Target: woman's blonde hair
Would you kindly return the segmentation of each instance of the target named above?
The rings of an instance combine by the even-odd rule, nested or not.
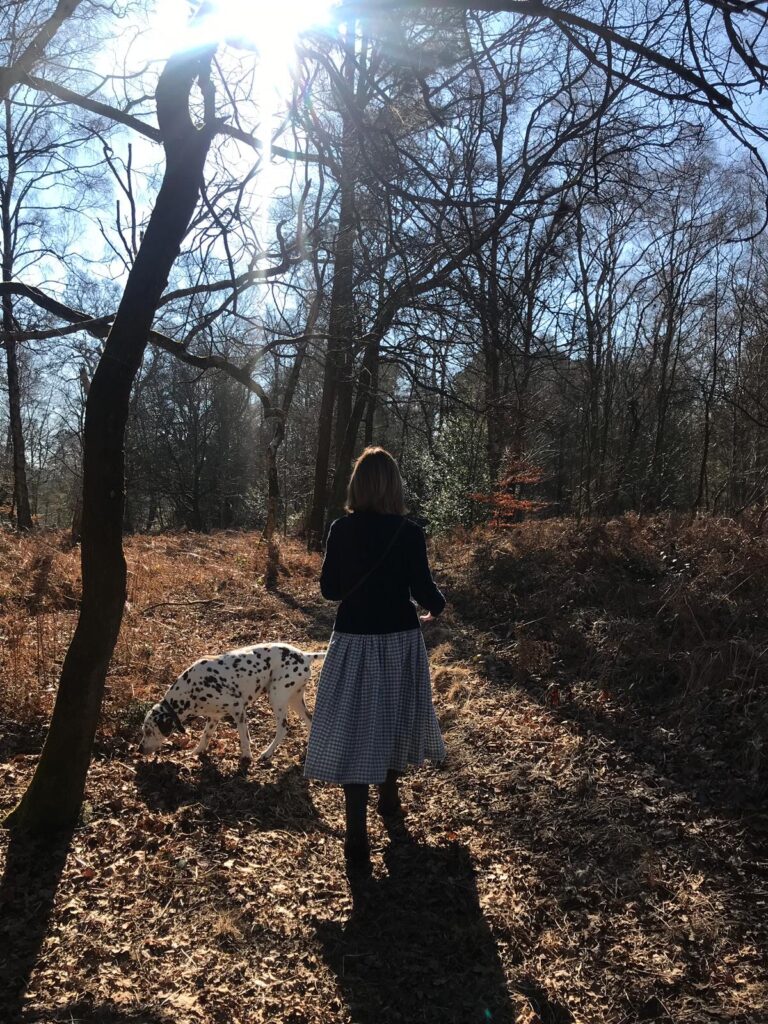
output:
[[[403,484],[398,466],[391,454],[381,447],[367,447],[356,460],[349,483],[346,504],[347,512],[364,511],[371,511],[383,514],[392,514],[403,515],[405,511]]]

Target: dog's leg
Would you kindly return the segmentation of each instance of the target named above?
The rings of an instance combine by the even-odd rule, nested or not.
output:
[[[240,741],[241,751],[241,760],[250,762],[252,759],[252,753],[246,711],[243,707],[239,713],[235,713],[235,721]]]
[[[218,724],[218,720],[207,719],[200,740],[193,750],[192,754],[202,754],[206,752],[210,741],[215,731]]]
[[[285,698],[284,687],[280,687],[282,692],[278,695],[273,684],[269,690],[269,698],[275,720],[276,733],[271,743],[259,754],[259,760],[268,760],[273,754],[285,737],[287,732],[287,717],[288,703]]]
[[[296,712],[303,722],[307,730],[310,730],[312,718],[305,705],[303,691],[298,691],[291,699],[289,703],[291,708]]]

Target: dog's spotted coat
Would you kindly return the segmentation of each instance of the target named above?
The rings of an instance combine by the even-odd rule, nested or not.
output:
[[[304,703],[303,692],[310,675],[310,667],[314,661],[325,657],[325,652],[304,652],[288,644],[276,643],[242,648],[212,657],[200,659],[184,671],[167,691],[162,701],[151,708],[145,717],[139,749],[143,753],[153,753],[173,731],[185,731],[183,721],[193,717],[205,717],[206,723],[201,738],[193,753],[204,753],[221,718],[230,717],[237,727],[243,760],[251,761],[251,748],[246,709],[259,693],[267,692],[275,719],[276,731],[274,739],[260,755],[261,759],[269,759],[286,735],[288,709],[293,708],[309,729],[311,718]]]

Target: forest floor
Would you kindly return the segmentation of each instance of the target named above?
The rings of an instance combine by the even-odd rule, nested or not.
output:
[[[289,541],[277,593],[262,588],[264,551],[255,534],[138,536],[128,540],[129,604],[110,674],[104,715],[81,824],[67,842],[46,850],[0,835],[0,1022],[119,1024],[350,1024],[640,1024],[765,1024],[768,1019],[768,765],[768,541],[731,522],[622,519],[584,529],[565,519],[443,538],[434,547],[434,570],[451,603],[443,619],[426,627],[437,709],[449,752],[445,764],[409,773],[403,786],[409,836],[390,839],[371,809],[374,879],[354,904],[342,869],[342,805],[338,789],[303,780],[304,729],[296,719],[272,762],[239,772],[235,730],[224,728],[202,761],[177,741],[149,759],[138,756],[135,742],[144,711],[186,665],[202,654],[277,639],[317,648],[328,636],[334,612],[317,594],[318,559]],[[77,603],[77,557],[58,534],[19,539],[2,533],[0,547],[0,810],[11,808],[33,771]],[[252,713],[254,747],[272,737],[271,714],[264,701]]]

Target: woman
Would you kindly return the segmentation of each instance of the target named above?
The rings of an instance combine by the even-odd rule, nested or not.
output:
[[[305,776],[343,785],[346,814],[345,856],[349,871],[370,871],[370,857],[367,833],[368,784],[379,784],[378,810],[384,817],[401,814],[397,780],[408,764],[421,765],[426,757],[440,761],[446,753],[432,703],[428,658],[412,596],[428,613],[420,618],[428,622],[444,610],[445,600],[432,579],[422,529],[404,517],[403,484],[395,459],[382,448],[367,448],[358,458],[349,482],[346,516],[334,521],[329,532],[320,581],[322,596],[340,603],[319,683],[305,766]]]

